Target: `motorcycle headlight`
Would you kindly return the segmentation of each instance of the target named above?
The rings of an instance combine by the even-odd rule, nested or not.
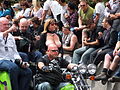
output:
[[[96,66],[94,64],[90,64],[87,66],[88,72],[88,73],[92,75],[95,74],[96,70]]]
[[[82,64],[79,64],[78,68],[79,66],[79,70],[81,74],[85,74],[87,70],[87,69],[86,65]]]

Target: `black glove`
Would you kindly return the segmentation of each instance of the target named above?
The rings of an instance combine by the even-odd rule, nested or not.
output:
[[[21,66],[23,63],[20,59],[16,59],[15,62],[18,66]]]
[[[50,66],[43,66],[41,70],[44,72],[48,72],[52,71],[52,67]]]
[[[15,62],[18,66],[22,68],[26,68],[29,67],[29,66],[28,62],[24,62],[19,59],[16,59]]]

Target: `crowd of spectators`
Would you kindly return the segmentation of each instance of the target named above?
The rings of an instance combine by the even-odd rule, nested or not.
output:
[[[52,45],[58,48],[59,52],[60,52],[59,57],[63,57],[65,59],[70,63],[79,64],[83,64],[87,65],[92,63],[97,66],[102,60],[104,63],[103,70],[101,74],[96,76],[94,80],[99,80],[120,81],[120,69],[115,73],[118,65],[119,67],[120,55],[120,4],[120,0],[110,0],[107,2],[103,2],[103,0],[94,0],[95,7],[90,6],[87,0],[79,0],[79,4],[74,3],[75,0],[66,2],[66,0],[49,0],[41,1],[37,0],[36,3],[32,3],[32,0],[21,0],[13,5],[11,5],[10,0],[3,0],[0,5],[0,42],[0,46],[4,42],[3,46],[5,50],[0,50],[0,69],[4,69],[1,66],[2,60],[9,60],[14,66],[12,59],[19,59],[30,64],[30,68],[22,66],[26,71],[28,68],[30,74],[26,78],[30,80],[31,72],[32,70],[33,75],[37,72],[36,67],[37,63],[44,55],[48,54],[48,47]],[[4,52],[9,51],[9,47],[10,48],[14,48],[16,53],[19,58],[15,58],[9,56],[6,58],[2,56]],[[11,82],[13,90],[19,90],[14,81],[13,76],[12,78],[13,72],[9,71],[9,67],[6,68],[10,74]],[[9,32],[11,36],[15,47],[15,49],[12,45],[6,43],[9,41]],[[2,29],[4,25],[4,21],[8,23],[9,21],[9,26]],[[26,89],[19,89],[22,90],[30,90],[23,85],[19,86]],[[13,53],[13,56],[15,56],[12,50],[10,50],[11,54]],[[16,67],[21,71],[22,73],[21,68]],[[14,44],[13,36],[15,40]],[[16,80],[19,77],[15,77]],[[11,69],[16,68],[15,66]],[[19,72],[18,76],[21,75]],[[33,66],[31,69],[31,64]],[[32,64],[35,63],[35,65]],[[29,83],[31,82],[26,82]]]

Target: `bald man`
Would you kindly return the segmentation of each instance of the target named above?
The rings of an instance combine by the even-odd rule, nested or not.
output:
[[[12,35],[16,36],[17,34],[17,37],[21,37],[16,40],[17,44],[17,48],[21,57],[24,59],[22,60],[29,62],[30,61],[35,62],[40,58],[42,57],[42,53],[37,50],[35,40],[36,42],[36,39],[34,33],[32,33],[28,30],[29,24],[27,19],[24,18],[20,19],[19,26],[19,30]]]
[[[20,19],[19,25],[19,29],[23,32],[25,32],[28,28],[29,27],[28,20],[24,18]]]
[[[31,78],[31,70],[24,65],[22,64],[20,68],[15,62],[17,61],[15,61],[16,59],[22,62],[22,60],[17,51],[15,42],[14,38],[11,34],[10,32],[16,31],[16,29],[17,29],[15,25],[12,25],[9,29],[9,20],[4,17],[3,17],[1,18],[0,19],[0,28],[1,26],[0,31],[0,70],[7,71],[9,73],[11,82],[12,90],[29,90],[29,86]],[[18,77],[19,76],[21,77]]]
[[[67,68],[71,69],[75,66],[78,66],[75,64],[69,63],[69,62],[65,60],[60,57],[58,57],[59,53],[58,47],[54,44],[50,44],[49,46],[48,44],[47,54],[42,57],[38,62],[39,73],[40,77],[39,75],[39,81],[37,82],[41,84],[36,85],[39,87],[35,90],[54,90],[52,89],[57,90],[59,90],[63,87],[67,85],[68,83],[63,82],[63,80],[61,70],[60,68]],[[51,64],[54,63],[53,66],[57,66],[53,68],[51,68],[50,65]]]

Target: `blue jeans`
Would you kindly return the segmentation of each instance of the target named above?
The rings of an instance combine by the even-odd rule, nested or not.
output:
[[[120,66],[116,72],[115,72],[114,76],[120,77]]]
[[[120,68],[115,72],[114,76],[120,77]]]
[[[75,50],[73,54],[72,64],[73,63],[77,63],[75,64],[81,63],[88,64],[89,61],[90,63],[89,58],[90,60],[90,54],[95,50],[97,49],[93,48],[89,48],[85,46],[84,46],[80,48]]]
[[[29,60],[33,62],[35,62],[41,58],[42,57],[42,53],[40,51],[36,50],[36,51],[28,53]]]
[[[28,68],[23,68],[25,69],[18,67],[20,66],[16,66],[18,65],[8,60],[0,60],[0,70],[3,70],[8,72],[9,73],[11,82],[12,90],[29,90],[29,85],[32,78],[32,73],[30,69]]]
[[[49,82],[44,82],[42,83],[37,86],[37,90],[59,90],[63,87],[69,84],[68,82],[63,82],[61,83],[56,87],[51,86]]]
[[[37,50],[33,52],[24,53],[26,52],[19,52],[19,54],[21,57],[23,61],[28,62],[30,61],[35,62],[38,60],[42,57],[42,53]]]
[[[21,57],[24,62],[28,62],[29,60],[28,55],[27,54],[23,52],[19,52],[20,57]]]

